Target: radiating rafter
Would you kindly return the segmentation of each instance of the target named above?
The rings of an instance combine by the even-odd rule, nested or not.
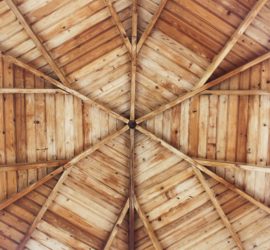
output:
[[[108,239],[105,244],[104,249],[105,250],[109,250],[116,235],[119,229],[119,227],[122,223],[126,215],[129,208],[129,198],[128,198],[119,216],[118,217],[117,221],[116,221],[112,230]]]
[[[173,107],[194,96],[199,94],[204,91],[219,84],[228,79],[252,67],[253,66],[258,64],[270,58],[270,52],[268,52],[261,56],[260,56],[253,60],[235,69],[204,85],[192,91],[186,93],[180,96],[174,100],[168,103],[163,105],[158,108],[139,118],[135,121],[139,124],[147,120],[152,118],[157,115]]]
[[[27,33],[33,41],[38,49],[39,49],[41,53],[56,74],[63,83],[68,86],[70,84],[69,82],[62,71],[55,62],[48,51],[47,50],[40,39],[35,33],[30,25],[29,25],[24,17],[16,5],[13,1],[14,0],[4,0],[13,12]]]
[[[142,35],[138,43],[137,48],[137,53],[139,53],[139,52],[142,47],[144,43],[147,39],[153,29],[161,14],[168,1],[169,0],[161,0],[161,1],[157,10],[152,17],[152,18],[150,22],[145,30]]]
[[[215,195],[209,186],[203,175],[200,170],[193,166],[193,170],[195,174],[199,180],[209,197],[212,203],[220,217],[226,227],[230,233],[235,242],[239,249],[244,250],[243,244],[242,243],[237,233],[236,233],[227,217],[220,205]]]
[[[258,0],[254,5],[250,11],[239,26],[235,31],[228,41],[227,41],[225,45],[221,50],[218,55],[216,55],[211,63],[207,68],[206,71],[194,87],[194,89],[198,88],[204,85],[218,67],[229,53],[232,49],[235,44],[236,44],[243,33],[244,33],[251,23],[256,17],[259,12],[267,2],[269,0]]]
[[[60,82],[47,75],[40,71],[28,65],[14,57],[0,53],[0,57],[1,57],[6,61],[14,64],[26,70],[43,79],[44,79],[62,90],[80,99],[86,103],[93,105],[115,118],[124,122],[124,123],[128,123],[129,120],[105,106],[95,101],[73,89],[66,86]]]
[[[137,212],[139,216],[142,221],[148,235],[153,245],[156,250],[161,250],[163,249],[157,237],[156,236],[154,231],[151,225],[148,221],[147,218],[142,210],[138,201],[136,197],[135,200],[135,207]]]
[[[147,130],[138,125],[136,129],[150,138],[159,143],[170,151],[179,156],[183,159],[188,162],[193,166],[196,167],[203,172],[217,181],[221,183],[229,189],[238,194],[253,204],[266,212],[270,214],[270,207],[269,207],[253,198],[253,197],[243,191],[216,174],[207,168],[198,163],[198,162],[179,150]]]
[[[131,54],[131,44],[129,39],[127,35],[124,27],[121,21],[119,16],[116,11],[111,0],[104,0],[105,5],[107,6],[109,10],[113,20],[118,29],[123,41],[126,46],[126,48],[128,49],[130,56]]]

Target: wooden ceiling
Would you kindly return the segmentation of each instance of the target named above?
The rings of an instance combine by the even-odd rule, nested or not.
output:
[[[0,0],[0,250],[26,249],[33,250],[94,249],[159,249],[270,249],[270,38],[270,0]]]

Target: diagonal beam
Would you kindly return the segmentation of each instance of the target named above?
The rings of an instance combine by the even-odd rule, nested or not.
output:
[[[0,165],[0,173],[2,172],[15,171],[19,171],[32,169],[47,168],[59,167],[64,164],[67,163],[67,160],[57,160],[53,161],[40,162],[32,163],[20,163],[10,164]]]
[[[226,43],[225,45],[219,53],[213,60],[211,64],[207,67],[206,71],[202,77],[199,81],[194,87],[194,89],[198,88],[204,85],[210,77],[214,72],[215,70],[229,53],[232,49],[234,45],[238,42],[239,39],[249,26],[251,23],[256,17],[259,12],[262,8],[267,2],[269,0],[258,0],[254,5],[248,14],[237,29],[235,31],[231,37]]]
[[[151,20],[146,29],[143,33],[141,37],[137,46],[137,53],[139,53],[139,52],[142,47],[144,43],[145,42],[152,31],[157,21],[166,5],[166,3],[169,1],[167,0],[162,0],[157,10],[154,15],[153,15]]]
[[[74,96],[75,96],[83,101],[88,104],[93,105],[115,118],[125,123],[128,123],[128,119],[113,111],[107,107],[95,101],[73,89],[66,86],[60,82],[47,75],[40,71],[28,65],[14,57],[0,53],[0,57],[1,57],[6,61],[14,64],[26,70],[43,79],[44,79],[52,84],[57,87]]]
[[[38,49],[39,49],[41,53],[59,78],[65,85],[69,85],[69,82],[62,71],[57,65],[45,47],[42,42],[35,33],[32,28],[27,22],[23,15],[21,13],[16,5],[13,1],[14,0],[4,0],[13,12],[27,33],[33,41]]]
[[[228,161],[224,161],[208,159],[197,158],[193,158],[193,160],[194,160],[200,164],[205,166],[212,167],[225,168],[237,170],[241,169],[242,170],[259,172],[266,173],[270,173],[270,166],[266,166],[262,167],[256,165],[252,165],[247,163],[234,162]]]
[[[193,167],[193,170],[195,174],[201,183],[209,197],[216,210],[224,224],[227,228],[235,242],[239,249],[244,250],[243,244],[242,243],[237,233],[236,233],[227,217],[219,203],[214,193],[210,188],[208,184],[200,170],[195,167]]]
[[[122,223],[129,208],[129,199],[127,199],[127,200],[114,226],[106,243],[104,247],[104,250],[109,250],[111,246],[116,234],[117,234],[119,227]]]
[[[135,198],[135,207],[138,214],[143,223],[144,226],[153,245],[156,250],[161,250],[163,249],[159,241],[156,236],[154,231],[151,225],[148,221],[137,200],[137,198]]]
[[[66,169],[70,168],[73,164],[75,164],[79,161],[98,149],[106,143],[112,140],[118,136],[122,134],[128,130],[128,126],[124,126],[123,128],[108,136],[96,144],[92,146],[78,155],[68,162],[63,166],[59,168],[58,168],[52,172],[35,183],[29,186],[20,192],[15,194],[6,200],[0,203],[0,211],[12,204],[19,199],[23,197],[40,186],[48,181],[57,175],[61,173]]]
[[[40,221],[44,215],[55,198],[59,189],[62,185],[68,176],[72,169],[75,164],[90,154],[94,152],[102,146],[115,138],[119,136],[128,130],[128,126],[124,127],[118,131],[108,136],[102,140],[76,156],[62,167],[66,170],[65,171],[60,178],[42,207],[35,219],[24,238],[18,248],[20,250],[24,249],[25,245],[30,238],[37,225]]]
[[[124,43],[130,54],[131,56],[131,44],[127,35],[124,27],[112,3],[111,0],[104,0],[105,5],[107,6],[109,10],[113,20],[118,29]]]
[[[270,214],[270,208],[264,204],[258,201],[248,194],[238,188],[221,177],[217,175],[210,170],[200,164],[195,160],[190,157],[171,145],[158,137],[149,131],[145,129],[140,126],[137,126],[136,129],[150,138],[159,143],[166,148],[188,162],[193,166],[196,167],[203,172],[217,181],[221,183],[229,189],[238,194],[253,204],[266,212]]]
[[[161,106],[155,110],[141,117],[136,120],[137,124],[139,124],[147,120],[152,118],[157,115],[169,109],[198,94],[199,94],[204,91],[221,83],[227,79],[252,67],[253,66],[258,64],[270,58],[270,52],[268,52],[261,56],[260,56],[253,60],[233,70],[214,80],[206,84],[201,87],[187,93],[166,104]]]
[[[68,94],[68,93],[60,89],[39,89],[35,88],[31,89],[21,88],[0,88],[0,94]]]

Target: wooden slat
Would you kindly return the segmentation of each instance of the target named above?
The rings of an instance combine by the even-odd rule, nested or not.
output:
[[[137,200],[137,198],[135,198],[135,207],[138,214],[143,223],[144,226],[153,245],[156,250],[161,250],[163,249],[159,241],[156,236],[154,231],[152,227],[148,221]]]
[[[240,25],[235,31],[231,37],[226,43],[225,45],[219,53],[213,60],[211,64],[207,67],[206,71],[199,81],[194,87],[194,89],[198,88],[204,85],[209,78],[214,72],[216,68],[220,65],[223,60],[229,53],[237,42],[243,33],[244,33],[251,23],[256,17],[259,12],[262,8],[267,2],[267,0],[258,0],[245,18]]]
[[[225,168],[229,168],[237,170],[242,169],[248,171],[252,171],[266,173],[270,173],[270,166],[261,167],[259,166],[246,163],[236,162],[224,161],[208,159],[194,158],[193,159],[202,165],[210,167]]]
[[[67,163],[67,160],[56,160],[54,161],[41,162],[33,163],[20,163],[10,164],[0,165],[0,172],[15,171],[27,170],[32,169],[45,168],[49,168],[58,167]]]
[[[267,52],[267,53],[263,55],[258,57],[250,62],[235,69],[216,79],[206,84],[201,87],[187,93],[166,104],[161,106],[155,110],[135,120],[139,124],[146,120],[150,119],[166,110],[171,108],[192,97],[210,88],[215,86],[229,78],[252,67],[253,66],[262,62],[270,58],[270,52]]]
[[[0,88],[0,94],[68,94],[67,92],[60,89],[41,89],[35,88],[31,89],[21,88]]]
[[[94,105],[105,112],[109,114],[113,117],[122,121],[126,123],[128,123],[128,119],[115,112],[110,109],[87,97],[75,90],[64,85],[60,82],[47,75],[40,71],[26,64],[14,57],[7,55],[0,54],[1,57],[8,62],[13,63],[16,65],[29,71],[35,75],[46,80],[55,86],[77,97],[82,100],[86,103]]]
[[[109,250],[111,246],[116,234],[117,234],[119,227],[122,223],[129,208],[129,199],[127,199],[127,200],[114,226],[106,243],[104,247],[104,250]]]
[[[129,39],[127,35],[124,27],[111,1],[112,0],[104,0],[104,2],[108,8],[111,14],[113,20],[118,29],[123,41],[127,48],[131,56],[132,53],[131,44]]]
[[[150,34],[154,27],[157,21],[160,16],[162,11],[166,5],[166,4],[168,0],[162,0],[157,10],[154,15],[153,15],[151,20],[147,27],[143,33],[138,43],[137,48],[137,52],[138,54],[140,50]]]
[[[31,38],[35,44],[38,49],[39,49],[41,53],[47,61],[48,63],[62,82],[66,85],[69,85],[69,83],[63,72],[61,70],[57,65],[54,60],[49,53],[42,43],[42,41],[41,41],[27,22],[24,17],[19,10],[13,1],[14,0],[5,0],[5,1],[13,12],[27,33]]]
[[[197,167],[197,168],[225,186],[229,189],[235,192],[240,195],[244,198],[263,210],[268,213],[270,213],[270,208],[268,207],[264,204],[258,201],[248,194],[238,188],[221,177],[217,175],[210,170],[203,166],[193,159],[174,147],[163,140],[159,138],[152,133],[146,130],[140,126],[137,126],[136,129],[150,138],[159,143],[166,148],[188,162],[193,166]]]
[[[193,170],[195,174],[201,183],[213,204],[215,208],[224,224],[227,228],[235,242],[239,249],[243,250],[244,248],[244,247],[239,237],[233,228],[231,224],[220,205],[214,193],[210,188],[208,184],[200,170],[199,170],[195,167],[193,167]]]

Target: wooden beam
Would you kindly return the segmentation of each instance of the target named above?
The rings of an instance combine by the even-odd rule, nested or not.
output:
[[[270,58],[270,52],[267,52],[267,53],[261,56],[260,56],[246,64],[239,67],[233,70],[214,80],[206,84],[201,87],[180,96],[174,100],[166,104],[161,106],[155,110],[137,119],[136,120],[137,124],[139,124],[147,120],[152,118],[157,115],[167,110],[196,95],[199,94],[204,91],[219,84],[233,76],[250,68],[253,66],[258,64]]]
[[[42,162],[30,163],[20,163],[10,164],[0,165],[0,173],[2,172],[15,171],[19,171],[33,169],[45,168],[49,168],[58,167],[63,165],[68,162],[66,161],[68,160],[57,160],[53,161]]]
[[[225,45],[219,53],[213,60],[211,64],[207,67],[206,71],[199,81],[194,87],[194,89],[198,88],[204,85],[217,68],[232,49],[234,45],[238,42],[239,39],[249,26],[251,23],[256,17],[259,12],[262,8],[267,2],[269,0],[258,0],[245,18],[240,25],[235,31],[231,37],[226,43]]]
[[[26,70],[43,79],[44,79],[52,84],[57,87],[74,96],[75,96],[83,101],[88,104],[93,105],[102,110],[113,117],[125,123],[128,123],[128,119],[113,111],[112,110],[82,94],[75,90],[64,85],[60,82],[47,75],[40,71],[28,65],[14,57],[0,53],[0,57],[1,57],[6,61],[14,64]]]
[[[135,201],[135,197],[134,178],[134,172],[135,152],[135,131],[134,129],[130,129],[130,153],[129,172],[130,177],[129,184],[129,250],[134,250],[135,248],[135,208],[134,210],[135,204],[134,206]]]
[[[136,197],[135,200],[135,207],[138,214],[143,223],[144,226],[153,245],[156,250],[161,250],[163,249],[157,237],[156,236],[154,231],[151,225],[148,221],[138,202]]]
[[[244,96],[259,95],[266,96],[270,96],[270,91],[264,90],[257,90],[253,89],[255,90],[207,90],[200,93],[202,95],[231,95]]]
[[[26,195],[37,188],[65,170],[72,166],[72,165],[76,163],[90,154],[95,151],[106,143],[112,140],[118,136],[122,134],[128,130],[128,126],[123,127],[123,128],[108,136],[96,144],[92,146],[78,155],[68,162],[63,166],[59,168],[58,168],[52,172],[35,183],[29,186],[20,192],[13,195],[9,198],[0,203],[0,211]]]
[[[256,206],[268,213],[270,213],[270,208],[264,204],[258,201],[248,194],[233,185],[221,177],[217,175],[207,168],[203,166],[198,162],[182,152],[168,143],[163,140],[159,138],[155,135],[147,130],[146,130],[140,126],[136,125],[136,129],[150,138],[159,143],[166,148],[180,157],[188,162],[193,166],[198,168],[200,170],[208,175],[217,181],[223,184],[224,186],[240,195],[247,200]]]
[[[130,54],[131,56],[131,44],[129,39],[127,35],[124,27],[114,7],[113,6],[113,2],[112,4],[111,0],[104,0],[105,5],[107,6],[109,10],[113,20],[118,29],[124,43]]]
[[[68,87],[69,83],[61,69],[58,67],[54,60],[49,53],[38,36],[35,33],[32,28],[27,22],[23,15],[21,13],[16,5],[13,1],[14,0],[4,0],[13,12],[22,26],[33,41],[36,46],[44,57],[45,59],[62,82],[66,85],[67,85]]]
[[[132,39],[131,58],[131,91],[130,96],[131,94],[130,107],[130,120],[135,120],[135,110],[136,90],[136,81],[137,61],[137,29],[138,21],[137,4],[137,0],[133,0],[132,11]]]
[[[215,160],[209,159],[193,158],[193,160],[194,160],[202,165],[209,167],[218,167],[232,169],[238,170],[240,169],[248,171],[252,171],[266,173],[270,173],[270,166],[266,166],[260,167],[262,166],[253,165],[246,163],[235,162],[225,161]]]
[[[127,200],[114,226],[106,243],[103,249],[105,250],[109,250],[111,246],[116,234],[117,234],[119,228],[122,223],[129,208],[129,199],[127,199]]]
[[[68,176],[71,171],[73,166],[78,162],[90,154],[94,152],[102,146],[117,137],[123,133],[128,130],[128,126],[124,127],[118,131],[108,136],[102,140],[76,156],[62,167],[66,170],[65,171],[60,178],[50,194],[35,219],[24,238],[18,248],[20,250],[24,249],[25,245],[30,238],[32,233],[33,233],[37,225],[40,221],[55,198],[57,194],[58,191]]]
[[[236,233],[227,217],[219,203],[214,193],[210,188],[206,180],[200,170],[193,166],[193,170],[195,174],[204,188],[210,199],[212,203],[220,217],[226,227],[230,233],[236,244],[240,250],[244,250],[243,244],[242,243],[237,233]]]
[[[161,0],[161,1],[157,10],[152,17],[151,21],[150,22],[145,30],[142,35],[137,46],[137,53],[139,53],[139,52],[142,47],[144,43],[145,42],[152,31],[155,25],[163,10],[166,5],[166,4],[168,0]]]
[[[0,203],[0,211],[12,204],[26,195],[37,188],[53,178],[64,171],[64,167],[59,167],[61,168],[58,168],[35,183],[29,186],[18,193],[17,193],[13,195],[9,198],[5,200]]]
[[[67,92],[60,89],[38,89],[32,88],[34,89],[18,88],[0,88],[0,94],[68,94]]]

